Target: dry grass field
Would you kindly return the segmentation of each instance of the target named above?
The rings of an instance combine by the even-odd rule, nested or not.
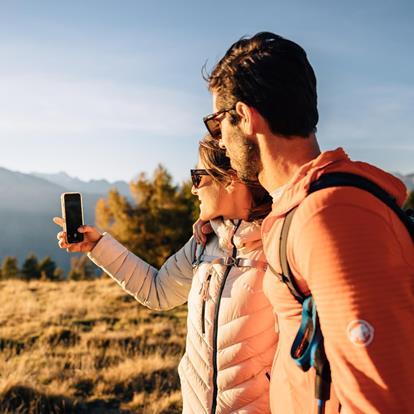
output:
[[[51,413],[115,413],[172,414],[181,412],[181,398],[177,367],[184,348],[186,307],[163,313],[149,310],[124,293],[117,284],[105,276],[101,280],[57,283],[42,281],[1,281],[0,286],[0,413],[20,414]]]

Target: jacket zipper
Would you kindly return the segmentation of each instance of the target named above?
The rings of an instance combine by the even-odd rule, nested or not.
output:
[[[202,333],[204,336],[205,332],[205,316],[206,302],[208,298],[209,294],[209,288],[210,280],[212,276],[212,273],[210,272],[207,277],[205,281],[203,283],[199,293],[202,295],[202,308],[201,317]]]
[[[212,349],[213,365],[213,386],[212,405],[211,414],[215,414],[216,412],[218,391],[217,380],[218,371],[217,362],[217,353],[218,331],[218,321],[220,305],[222,295],[227,278],[230,272],[233,265],[232,264],[227,266],[226,270],[223,276],[222,282],[220,286],[219,293],[215,309],[213,329],[213,345]],[[234,260],[237,256],[237,249],[234,243],[233,239],[236,232],[241,223],[241,219],[234,229],[233,235],[231,239],[232,245],[233,243],[232,257]]]

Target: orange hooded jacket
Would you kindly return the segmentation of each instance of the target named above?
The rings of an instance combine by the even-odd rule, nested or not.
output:
[[[291,269],[302,292],[312,294],[315,300],[325,341],[326,353],[331,366],[334,393],[327,407],[329,413],[338,412],[337,396],[342,406],[341,414],[358,413],[414,413],[413,397],[414,387],[414,246],[407,230],[390,208],[368,192],[353,187],[331,188],[316,192],[306,197],[310,183],[326,172],[348,172],[358,174],[371,180],[395,197],[401,206],[407,195],[404,185],[393,176],[369,164],[351,161],[341,148],[323,153],[317,158],[301,167],[289,183],[262,226],[262,236],[267,260],[276,271],[281,272],[279,261],[279,236],[284,217],[289,210],[300,204],[294,216],[288,236],[287,255]],[[272,414],[314,414],[316,405],[314,395],[314,369],[304,374],[290,358],[290,349],[300,323],[301,307],[284,284],[268,270],[265,277],[264,288],[269,299],[272,303],[279,322],[279,344],[273,364],[270,389]]]

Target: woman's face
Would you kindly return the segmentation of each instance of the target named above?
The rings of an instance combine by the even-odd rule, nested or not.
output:
[[[200,220],[207,221],[222,216],[230,219],[247,218],[251,200],[250,195],[245,185],[237,182],[236,186],[225,185],[216,181],[209,175],[203,175],[197,189],[193,184],[192,193],[198,197],[200,201]],[[196,169],[203,169],[205,168],[201,161],[199,161]]]

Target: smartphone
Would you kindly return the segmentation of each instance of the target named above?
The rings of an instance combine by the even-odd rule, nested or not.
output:
[[[61,200],[62,214],[64,221],[64,231],[66,232],[67,242],[69,244],[82,242],[84,239],[84,235],[76,230],[84,224],[83,211],[82,197],[80,193],[72,192],[66,192],[61,195]]]

